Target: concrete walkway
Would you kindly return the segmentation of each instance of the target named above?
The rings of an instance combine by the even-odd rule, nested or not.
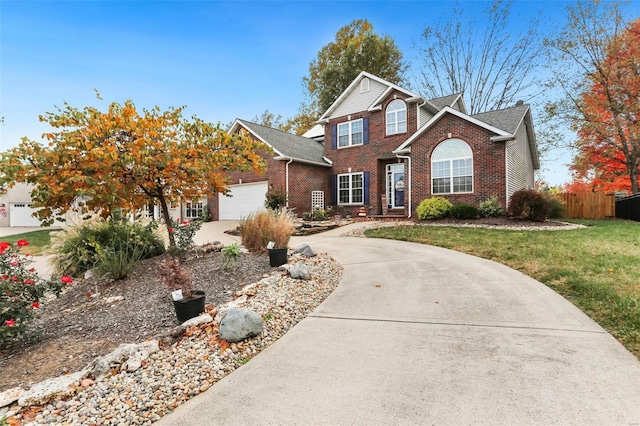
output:
[[[471,424],[564,425],[640,425],[640,362],[605,331],[574,306],[542,284],[500,264],[440,248],[387,240],[338,237],[345,228],[315,236],[292,239],[291,247],[307,241],[315,251],[328,252],[344,265],[344,276],[339,286],[316,311],[244,366],[162,419],[157,425],[360,424],[426,424],[449,425]]]

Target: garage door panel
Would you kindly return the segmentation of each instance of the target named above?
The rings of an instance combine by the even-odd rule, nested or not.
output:
[[[219,220],[240,220],[247,217],[251,213],[265,208],[266,193],[268,189],[268,181],[254,183],[234,185],[229,186],[231,197],[225,196],[219,193],[219,199],[218,203],[219,209]]]
[[[36,211],[31,207],[32,203],[11,203],[10,206],[10,227],[37,227],[41,226],[40,221],[36,218],[31,215]]]

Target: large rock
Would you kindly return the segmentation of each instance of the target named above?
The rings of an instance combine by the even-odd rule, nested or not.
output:
[[[140,367],[142,361],[148,358],[150,354],[159,351],[159,343],[156,339],[138,344],[122,344],[112,352],[104,356],[96,358],[84,369],[98,377],[110,370],[112,364],[121,365],[121,369],[127,369],[127,371],[134,371]]]
[[[256,336],[262,332],[263,328],[263,322],[261,316],[253,310],[241,308],[230,308],[224,312],[219,328],[219,334],[220,338],[231,343],[240,341],[252,337]]]
[[[289,273],[292,278],[297,279],[307,280],[311,279],[311,275],[309,269],[306,264],[302,262],[298,262],[290,268]]]
[[[314,257],[316,254],[307,243],[302,243],[295,251],[295,253],[298,253],[303,255],[307,257]]]
[[[45,404],[55,398],[65,398],[73,395],[80,380],[84,374],[84,370],[71,374],[43,381],[34,385],[20,396],[17,403],[22,407],[34,405],[40,405]]]

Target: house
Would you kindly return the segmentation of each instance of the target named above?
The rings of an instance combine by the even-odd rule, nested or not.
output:
[[[280,188],[286,192],[290,208],[299,215],[314,208],[331,206],[338,214],[356,216],[364,208],[368,216],[413,217],[419,202],[432,196],[443,196],[453,203],[479,204],[494,195],[506,209],[510,196],[517,190],[534,187],[534,172],[540,167],[530,107],[520,102],[510,108],[471,115],[467,113],[461,94],[429,99],[363,71],[336,100],[321,117],[317,125],[301,137],[238,119],[231,128],[231,132],[243,132],[266,143],[274,149],[275,155],[267,156],[268,170],[264,176],[233,173],[232,198],[218,197],[218,206],[209,204],[214,218],[233,219],[264,204],[264,194],[268,188]]]

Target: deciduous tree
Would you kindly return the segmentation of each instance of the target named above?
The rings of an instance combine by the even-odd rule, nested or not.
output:
[[[49,146],[24,138],[20,145],[2,154],[0,161],[0,183],[26,182],[36,186],[31,195],[39,217],[46,224],[52,223],[54,217],[64,213],[79,195],[88,197],[87,207],[108,214],[115,208],[138,209],[153,201],[160,203],[165,223],[171,224],[168,207],[169,202],[193,201],[217,192],[228,193],[227,172],[233,170],[251,170],[261,173],[267,166],[258,151],[268,147],[247,137],[228,134],[219,127],[195,117],[190,120],[182,118],[183,107],[161,111],[158,107],[140,112],[130,100],[123,104],[111,103],[105,113],[93,107],[86,107],[81,110],[68,105],[43,115],[40,120],[49,124],[53,130],[43,135]],[[169,232],[170,245],[175,246],[173,235]]]

